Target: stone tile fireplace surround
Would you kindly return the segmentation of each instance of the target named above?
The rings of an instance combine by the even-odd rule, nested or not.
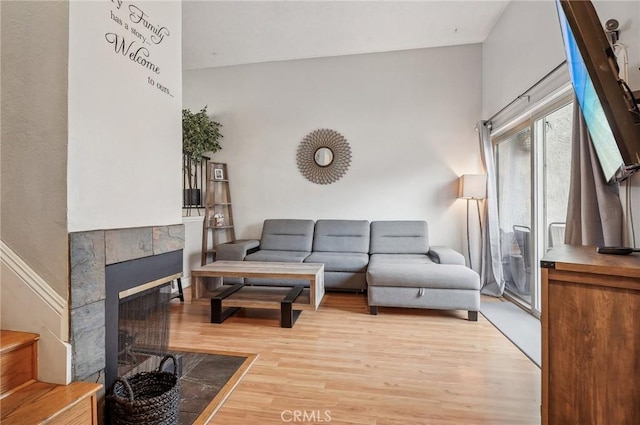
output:
[[[184,247],[184,225],[175,225],[78,232],[69,234],[71,275],[70,282],[70,336],[72,348],[72,379],[104,383],[104,374],[106,366],[106,351],[105,346],[106,325],[108,320],[117,320],[117,317],[106,317],[106,305],[107,293],[105,271],[107,266],[127,261],[165,255],[171,253],[182,258],[182,251]],[[146,264],[150,262],[145,260],[131,264]]]

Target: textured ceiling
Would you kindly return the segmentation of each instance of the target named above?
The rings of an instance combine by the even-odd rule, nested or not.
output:
[[[187,70],[243,64],[309,58],[478,43],[483,43],[510,0],[386,1],[238,1],[183,0],[183,69]]]

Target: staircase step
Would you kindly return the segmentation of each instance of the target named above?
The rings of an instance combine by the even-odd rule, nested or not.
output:
[[[103,385],[86,382],[75,382],[68,385],[58,385],[37,381],[37,370],[38,366],[37,345],[39,335],[31,333],[0,330],[0,397],[1,401],[0,418],[1,425],[44,424],[59,425],[76,424],[97,424],[97,393]]]
[[[25,345],[29,345],[34,343],[39,340],[39,335],[34,333],[16,331],[6,330],[0,330],[0,354],[7,352]]]
[[[86,382],[74,382],[66,386],[46,383],[37,381],[26,386],[4,398],[1,405],[0,414],[0,423],[5,425],[40,424],[62,424],[66,425],[77,424],[97,424],[97,407],[96,392],[101,389],[102,385]]]
[[[0,332],[0,399],[3,399],[13,392],[21,388],[34,382],[37,378],[38,369],[37,342],[39,339],[39,335],[31,333],[2,330]]]

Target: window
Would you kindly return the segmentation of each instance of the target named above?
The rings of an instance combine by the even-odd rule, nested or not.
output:
[[[539,316],[540,310],[540,273],[538,263],[548,248],[563,243],[571,167],[571,143],[573,103],[570,97],[565,96],[560,100],[544,107],[503,131],[493,140],[495,149],[502,263],[506,294]]]

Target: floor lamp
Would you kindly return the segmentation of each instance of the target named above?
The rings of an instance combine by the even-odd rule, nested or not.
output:
[[[469,264],[470,268],[473,269],[470,245],[469,220],[469,202],[472,200],[476,201],[481,240],[482,238],[482,224],[479,204],[479,200],[486,199],[486,184],[487,182],[485,174],[465,174],[460,177],[459,182],[459,198],[466,199],[467,205],[466,227]]]

